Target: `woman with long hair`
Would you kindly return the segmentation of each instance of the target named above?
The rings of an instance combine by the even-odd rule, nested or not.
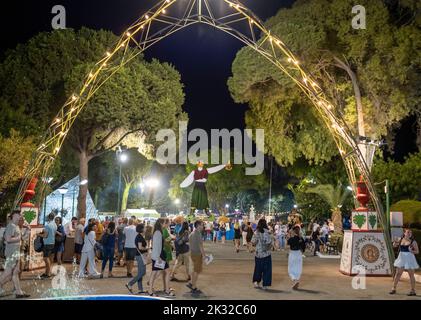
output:
[[[288,240],[287,243],[290,248],[290,251],[288,257],[288,272],[291,279],[293,283],[292,289],[298,289],[300,279],[302,272],[303,258],[302,254],[305,250],[306,246],[304,238],[301,236],[300,229],[301,229],[299,225],[295,225],[291,231],[291,235]]]
[[[109,221],[107,228],[104,233],[101,239],[101,240],[103,247],[103,256],[101,273],[100,277],[103,278],[103,275],[108,261],[109,263],[109,271],[108,276],[109,278],[113,277],[112,271],[113,269],[113,263],[114,257],[115,247],[117,232],[115,224],[115,222],[111,221],[110,223]]]
[[[262,289],[266,290],[271,285],[272,277],[272,267],[271,250],[273,241],[271,236],[269,232],[266,220],[263,218],[259,220],[256,231],[253,236],[251,242],[256,248],[255,255],[255,265],[253,277],[253,281],[255,288],[260,288],[260,284],[263,279],[263,285]]]
[[[97,277],[99,274],[96,269],[95,258],[95,242],[96,244],[95,237],[96,226],[93,221],[87,225],[87,235],[85,238],[84,244],[82,249],[82,253],[79,271],[79,276],[80,278],[84,277],[84,274],[87,263],[88,263],[88,273],[90,277]]]
[[[150,296],[155,296],[154,289],[154,284],[156,279],[160,272],[164,271],[169,268],[166,258],[164,248],[163,226],[165,221],[163,218],[159,218],[155,223],[153,232],[152,241],[152,251],[151,255],[152,265],[152,271],[149,282],[149,292],[148,292]],[[169,296],[175,296],[174,292],[169,291],[169,281],[164,283],[164,289],[165,293]]]
[[[164,241],[164,248],[163,248],[165,255],[165,260],[168,265],[169,265],[173,258],[172,257],[172,242],[173,238],[170,231],[170,220],[166,217],[163,224],[162,233]],[[169,287],[171,277],[170,276],[171,272],[170,268],[166,268],[168,269],[165,269],[162,275],[163,275],[163,280],[164,288],[168,289],[170,293],[174,291],[174,289]]]
[[[56,216],[58,217],[55,217],[55,222],[57,226],[57,229],[55,237],[55,243],[53,251],[56,256],[57,264],[60,265],[62,264],[62,255],[64,251],[64,245],[66,237],[63,225],[62,224],[62,219],[60,216]]]
[[[170,280],[176,280],[175,276],[174,276],[179,267],[184,264],[186,270],[186,274],[188,278],[188,282],[190,280],[189,269],[189,264],[190,260],[189,253],[189,247],[188,243],[189,239],[189,225],[187,221],[184,221],[179,231],[175,240],[175,244],[176,254],[177,258],[174,266],[170,276]]]
[[[419,268],[419,266],[416,260],[415,255],[419,254],[419,248],[417,243],[413,237],[411,229],[405,229],[402,238],[398,241],[394,241],[393,245],[399,248],[399,254],[397,258],[394,263],[396,270],[393,283],[393,287],[389,294],[395,294],[398,283],[404,271],[407,271],[409,275],[411,284],[411,290],[408,296],[416,296],[415,287],[415,270]]]

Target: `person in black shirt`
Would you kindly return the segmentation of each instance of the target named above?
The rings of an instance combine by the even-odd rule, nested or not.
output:
[[[130,282],[125,285],[129,292],[133,293],[132,287],[137,281],[139,293],[137,294],[143,294],[147,293],[143,289],[142,278],[146,273],[146,260],[145,256],[148,252],[147,243],[144,237],[145,225],[143,224],[138,224],[136,227],[136,231],[138,234],[135,239],[136,253],[136,259],[138,266],[138,273]]]
[[[177,270],[180,266],[184,264],[186,271],[187,276],[189,281],[191,280],[189,268],[190,261],[189,246],[188,242],[190,233],[189,228],[188,222],[184,221],[180,230],[174,242],[175,246],[176,254],[176,261],[170,275],[170,281],[176,281],[175,274]]]
[[[291,232],[291,236],[288,240],[287,243],[290,248],[290,251],[288,257],[288,272],[290,277],[293,282],[292,290],[298,289],[300,279],[302,271],[302,267],[303,261],[302,254],[305,250],[305,246],[306,247],[304,238],[300,235],[300,226],[297,225],[292,228]]]
[[[312,242],[313,240],[315,244],[314,255],[315,256],[316,256],[316,252],[320,252],[321,239],[320,238],[320,227],[316,227],[318,228],[314,231],[313,232],[311,238],[312,236]]]

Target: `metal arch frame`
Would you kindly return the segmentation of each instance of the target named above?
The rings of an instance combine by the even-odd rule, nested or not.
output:
[[[366,183],[383,229],[390,260],[392,262],[393,252],[389,233],[386,228],[386,217],[380,200],[375,189],[367,164],[347,124],[334,107],[315,80],[301,65],[297,58],[278,37],[272,34],[254,14],[237,0],[218,0],[227,6],[229,13],[224,15],[216,15],[209,0],[162,0],[133,23],[123,34],[112,49],[103,58],[98,61],[86,77],[78,93],[71,95],[65,103],[48,129],[41,144],[34,153],[29,166],[21,183],[13,207],[18,207],[22,202],[28,183],[35,177],[47,177],[53,163],[62,146],[65,139],[75,120],[86,104],[102,86],[109,79],[124,66],[154,44],[174,33],[194,24],[201,23],[208,25],[231,35],[253,49],[264,57],[293,81],[312,102],[322,120],[334,139],[345,165],[355,195],[357,170]],[[184,13],[180,16],[176,17],[167,14],[169,10],[175,3],[186,2]],[[45,192],[46,183],[42,183],[38,193],[42,197]],[[131,50],[131,45],[136,46],[139,50]],[[245,31],[239,31],[242,27]]]

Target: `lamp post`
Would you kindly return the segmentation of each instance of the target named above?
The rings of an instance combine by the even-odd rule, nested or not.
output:
[[[389,180],[387,179],[383,181],[378,183],[375,183],[375,185],[379,185],[384,184],[384,191],[386,198],[386,213],[385,211],[386,217],[386,224],[385,229],[386,227],[389,233],[390,231],[390,199],[389,184]]]
[[[59,188],[58,190],[62,197],[61,208],[60,217],[62,217],[64,208],[64,197],[68,190],[68,189],[69,188],[63,187]]]
[[[385,181],[385,186],[384,190],[386,197],[386,222],[388,231],[390,231],[390,200],[389,195],[390,197],[389,188],[389,181],[387,178]]]
[[[45,195],[44,203],[43,214],[43,223],[45,223],[46,212],[47,202],[47,195]],[[45,184],[49,185],[50,183],[53,179],[52,177],[46,177],[42,179]]]
[[[180,203],[180,199],[176,198],[174,201],[175,207],[175,214],[177,214],[178,203],[179,205]]]
[[[118,217],[120,214],[120,209],[121,203],[120,205],[121,189],[121,184],[122,168],[122,164],[126,162],[128,159],[128,158],[127,154],[124,153],[120,146],[119,146],[116,151],[117,160],[119,164],[119,178],[118,193],[117,212]]]
[[[150,188],[149,200],[148,207],[149,209],[152,205],[152,203],[155,190],[159,185],[160,183],[158,179],[153,177],[152,177],[145,180],[145,185],[149,188]]]
[[[230,213],[229,212],[229,204],[226,204],[225,206],[226,210],[226,214]]]

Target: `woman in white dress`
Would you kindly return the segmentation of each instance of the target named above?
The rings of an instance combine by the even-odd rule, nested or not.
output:
[[[95,237],[96,226],[93,222],[88,225],[87,233],[82,250],[81,263],[80,261],[79,277],[83,278],[84,276],[86,265],[88,262],[88,273],[90,277],[99,277],[100,273],[96,270],[95,255],[95,242],[96,244]]]
[[[405,229],[403,237],[398,241],[394,241],[393,245],[395,247],[399,246],[399,254],[397,258],[394,263],[396,270],[392,289],[389,294],[395,294],[397,285],[400,279],[403,272],[407,271],[409,275],[411,284],[411,290],[408,296],[416,296],[415,287],[415,275],[414,277],[415,270],[419,268],[419,266],[416,260],[415,255],[419,253],[419,249],[417,243],[412,236],[412,231],[409,229]]]
[[[303,258],[302,254],[305,250],[305,241],[300,232],[301,230],[300,226],[297,225],[292,228],[290,237],[287,242],[288,246],[290,247],[290,251],[288,257],[288,272],[291,279],[293,283],[292,289],[297,290],[298,288],[302,272]]]

